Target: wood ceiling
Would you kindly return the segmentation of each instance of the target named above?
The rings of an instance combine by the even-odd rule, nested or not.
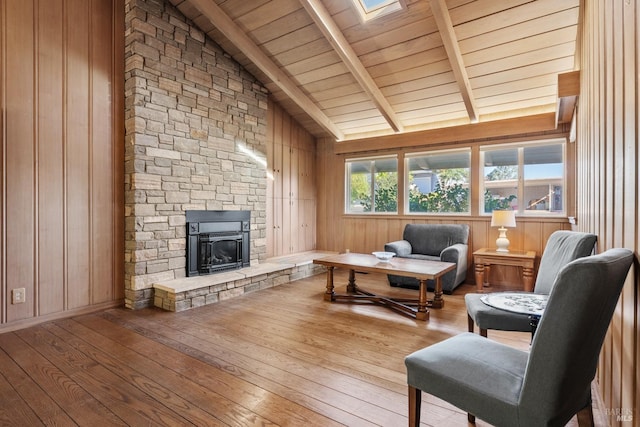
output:
[[[576,70],[580,0],[404,0],[405,8],[364,23],[352,0],[169,0],[268,88],[272,97],[314,136],[347,140],[557,112],[558,103],[558,75]]]

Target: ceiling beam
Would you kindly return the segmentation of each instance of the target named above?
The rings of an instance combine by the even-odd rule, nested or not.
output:
[[[395,132],[403,132],[403,125],[397,117],[393,109],[372,78],[347,40],[329,13],[320,0],[300,0],[300,2],[323,34],[333,47],[362,88],[367,94],[388,123]]]
[[[556,115],[558,124],[571,122],[573,119],[575,109],[580,91],[580,71],[574,71],[570,72],[564,73],[558,75],[557,94],[557,113]]]
[[[469,80],[450,16],[446,5],[445,0],[431,0],[430,2],[433,15],[435,20],[450,62],[452,69],[460,90],[468,115],[472,123],[478,122],[479,117],[475,101]]]
[[[258,67],[284,92],[302,109],[337,140],[344,140],[344,134],[320,109],[273,61],[257,46],[241,28],[237,26],[227,14],[213,0],[186,0],[192,5],[204,16],[251,61]]]
[[[476,141],[491,138],[499,138],[516,137],[525,133],[530,140],[530,133],[541,132],[547,132],[557,130],[555,119],[555,112],[548,112],[529,116],[517,117],[502,120],[486,121],[480,123],[438,128],[420,131],[343,141],[334,145],[334,154],[342,154],[369,153],[381,150],[401,149],[408,148],[415,149],[422,146],[435,147],[442,144],[458,143],[466,141]]]

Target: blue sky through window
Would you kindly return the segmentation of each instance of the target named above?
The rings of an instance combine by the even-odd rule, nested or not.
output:
[[[352,0],[361,14],[364,21],[380,17],[386,14],[400,10],[404,8],[404,5],[398,0]]]
[[[365,5],[367,9],[371,9],[382,4],[386,2],[388,0],[361,0],[364,5]]]
[[[563,175],[563,164],[544,164],[542,165],[525,165],[524,170],[526,179],[533,179],[556,178],[561,178]],[[495,167],[484,167],[484,174],[485,176],[495,169]]]

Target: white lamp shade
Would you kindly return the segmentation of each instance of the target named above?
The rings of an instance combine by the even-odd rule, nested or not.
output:
[[[506,236],[506,227],[516,227],[515,215],[515,211],[511,210],[493,210],[492,216],[491,227],[499,227],[499,236],[496,242],[497,252],[509,252],[508,247],[510,242]]]
[[[515,215],[515,211],[511,210],[494,210],[492,213],[491,227],[515,227],[516,225]]]

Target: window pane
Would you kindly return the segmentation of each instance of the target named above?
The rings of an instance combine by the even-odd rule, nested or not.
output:
[[[410,213],[426,212],[439,213],[469,213],[469,191],[470,151],[457,152],[426,154],[407,157],[408,204]]]
[[[347,208],[347,212],[358,213],[371,211],[371,175],[370,171],[371,161],[347,162],[348,169],[349,189],[349,203]]]
[[[563,211],[562,197],[563,191],[563,172],[564,168],[563,163],[563,148],[561,144],[555,145],[524,147],[524,199],[526,202],[524,209],[529,212],[553,212],[557,213]]]
[[[393,2],[396,0],[362,0],[362,3],[367,11],[369,11],[374,10],[374,9],[385,5]]]
[[[564,214],[565,158],[565,141],[560,139],[506,146],[500,149],[496,146],[488,147],[481,147],[480,153],[483,164],[484,206],[484,212],[489,213],[497,209],[509,209],[516,210],[520,214]]]
[[[346,213],[397,213],[397,193],[398,189],[397,164],[397,158],[392,158],[360,159],[346,162],[347,170],[347,200]]]
[[[518,178],[518,148],[513,149],[495,150],[483,152],[484,158],[484,213],[490,213],[494,210],[499,210],[510,209],[517,210]]]

